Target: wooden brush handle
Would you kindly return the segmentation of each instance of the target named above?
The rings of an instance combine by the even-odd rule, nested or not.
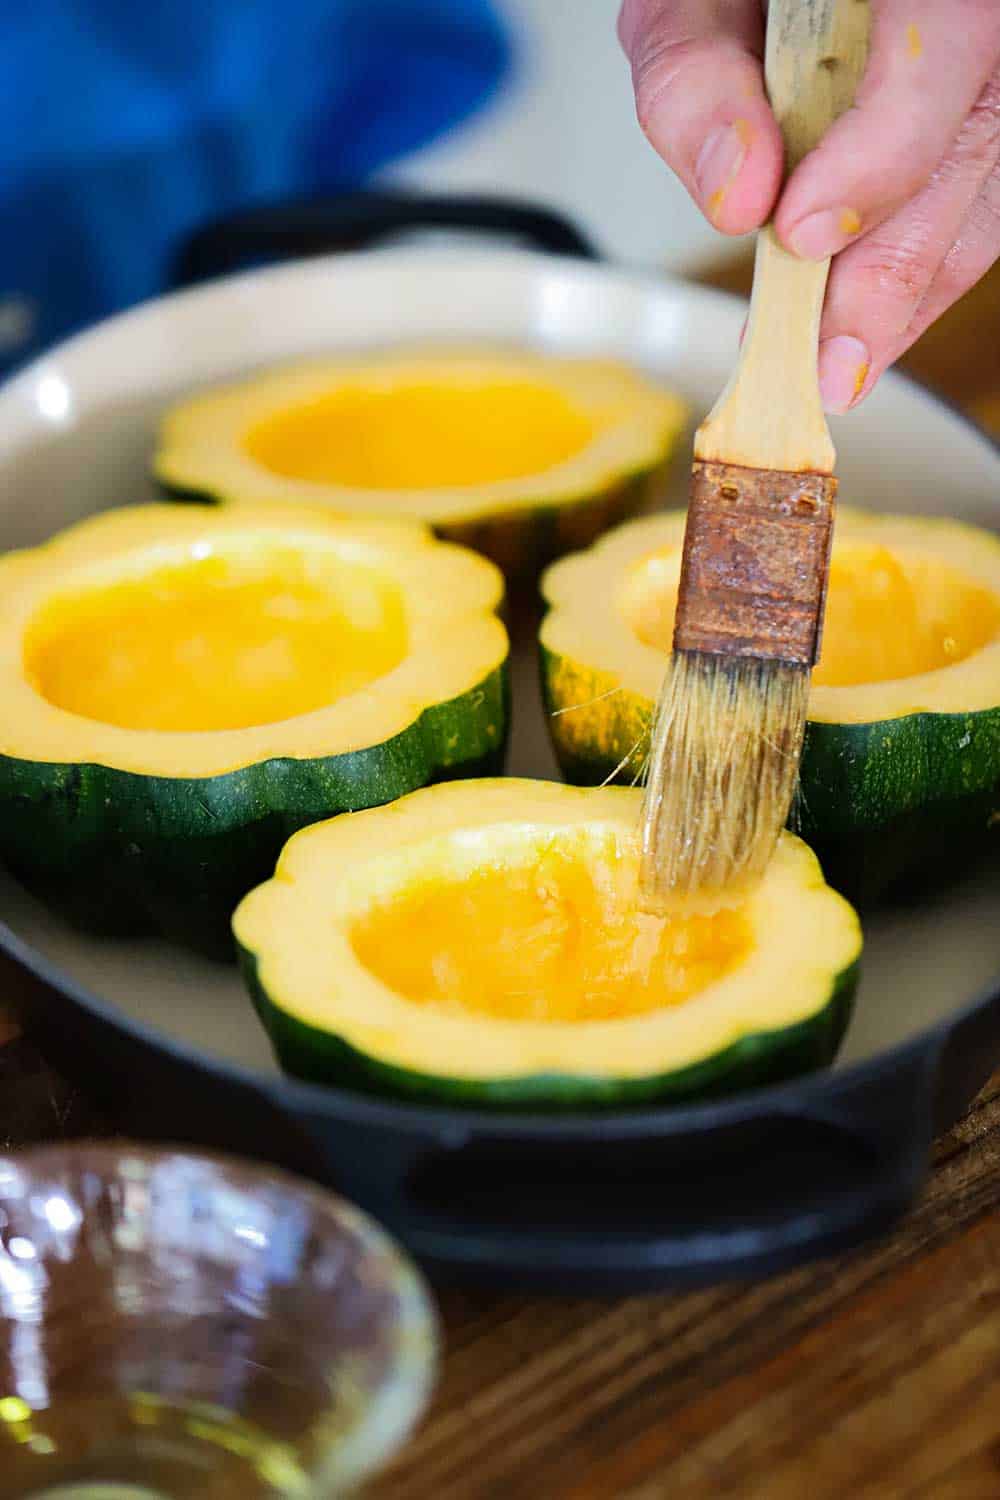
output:
[[[773,470],[832,473],[836,456],[821,404],[817,373],[818,334],[830,262],[803,261],[784,249],[769,224],[758,235],[750,317],[739,360],[728,386],[695,436],[695,458]],[[785,142],[786,174],[818,143],[832,122],[851,104],[866,63],[870,20],[868,0],[769,0],[765,71],[768,94]]]

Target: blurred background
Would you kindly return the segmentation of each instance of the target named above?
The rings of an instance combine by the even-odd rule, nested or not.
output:
[[[696,211],[684,191],[648,146],[636,122],[629,70],[616,38],[617,0],[493,0],[493,8],[510,46],[510,64],[488,104],[441,139],[412,152],[383,175],[385,179],[435,189],[476,190],[488,186],[501,193],[529,195],[571,216],[604,253],[623,261],[684,271],[718,257],[723,242]]]
[[[33,0],[32,6],[5,6],[0,24],[0,176],[4,232],[0,240],[0,358],[9,368],[73,329],[163,290],[180,244],[205,221],[261,201],[307,197],[362,184],[502,193],[539,200],[569,212],[607,254],[634,261],[685,267],[709,249],[714,238],[654,156],[636,126],[626,65],[616,42],[614,0],[152,0]]]
[[[749,286],[749,246],[716,236],[648,146],[636,125],[629,75],[615,36],[617,0],[149,0],[34,0],[0,11],[0,375],[82,326],[166,289],[180,250],[198,228],[236,210],[284,199],[311,199],[361,185],[431,191],[505,194],[557,208],[574,220],[603,254],[627,263],[700,276],[741,292]],[[1000,388],[1000,344],[977,337],[984,320],[1000,316],[1000,287],[996,275],[925,339],[907,362],[911,369],[1000,424],[996,401],[977,408],[978,390]],[[969,338],[980,347],[979,360],[969,361]]]

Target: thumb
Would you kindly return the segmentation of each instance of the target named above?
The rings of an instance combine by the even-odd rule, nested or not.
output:
[[[763,29],[760,0],[625,0],[619,18],[619,37],[631,64],[639,124],[656,151],[678,176],[708,219],[722,232],[739,235],[756,229],[768,218],[780,186],[783,153],[780,134],[766,98],[762,69]]]

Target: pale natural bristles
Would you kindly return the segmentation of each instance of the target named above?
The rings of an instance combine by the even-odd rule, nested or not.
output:
[[[640,898],[650,910],[665,909],[676,895],[721,888],[760,875],[769,861],[791,805],[796,786],[806,717],[810,678],[807,668],[778,661],[717,656],[696,652],[675,652],[668,665],[654,721],[643,811]]]

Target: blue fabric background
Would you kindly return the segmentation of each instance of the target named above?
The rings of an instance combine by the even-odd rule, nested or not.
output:
[[[360,183],[375,169],[449,128],[486,100],[504,79],[511,60],[508,38],[486,0],[146,0],[0,0],[0,371],[81,325],[160,291],[175,245],[199,223],[252,201]]]

